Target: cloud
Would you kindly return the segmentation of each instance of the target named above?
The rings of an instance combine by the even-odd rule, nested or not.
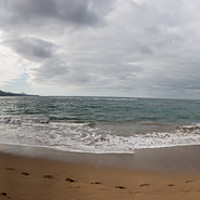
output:
[[[7,84],[10,82],[11,82],[19,77],[24,73],[24,69],[27,67],[27,63],[26,60],[20,58],[20,56],[16,54],[12,54],[14,53],[8,47],[1,44],[0,47],[0,61],[1,59],[0,68],[0,87],[3,87],[3,85]]]
[[[31,28],[33,26],[51,26],[51,23],[59,26],[61,24],[64,26],[77,26],[75,27],[84,26],[97,26],[101,21],[98,15],[92,10],[92,6],[90,6],[91,2],[90,0],[58,0],[7,0],[2,0],[0,4],[2,12],[1,19],[1,24],[10,28],[14,28],[27,27]]]
[[[56,94],[89,95],[145,96],[152,97],[175,97],[186,98],[190,97],[199,98],[199,84],[200,64],[198,52],[200,51],[199,43],[200,41],[199,15],[200,3],[196,0],[191,3],[187,0],[165,0],[161,1],[157,0],[148,1],[130,0],[42,0],[2,0],[0,3],[0,26],[2,33],[0,36],[2,45],[8,49],[10,53],[18,57],[18,61],[11,61],[21,63],[26,62],[25,69],[29,76],[28,83],[35,87],[35,89],[43,87],[48,91],[56,91]],[[11,71],[10,65],[6,64]],[[20,74],[24,70],[19,70]],[[8,58],[12,59],[12,55]]]
[[[54,45],[51,43],[41,39],[26,37],[22,38],[17,38],[5,41],[3,43],[8,45],[9,46],[16,52],[23,57],[30,60],[39,61],[52,57],[52,56],[54,49]]]

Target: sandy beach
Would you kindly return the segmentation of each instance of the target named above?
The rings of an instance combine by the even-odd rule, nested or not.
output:
[[[58,152],[47,150],[33,152],[41,152],[40,157],[35,153],[31,158],[24,154],[30,153],[30,149],[26,148],[18,148],[9,146],[4,153],[0,153],[0,199],[10,199],[21,200],[38,199],[45,200],[54,199],[58,200],[67,199],[73,200],[96,199],[134,199],[138,200],[149,199],[180,199],[184,200],[188,199],[200,199],[200,169],[199,152],[200,146],[187,147],[143,150],[138,150],[135,155],[99,155],[73,154],[62,152]],[[8,153],[8,149],[16,150],[18,155],[12,155]]]

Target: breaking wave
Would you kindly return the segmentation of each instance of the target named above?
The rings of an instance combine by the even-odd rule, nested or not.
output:
[[[37,147],[46,147],[64,151],[75,152],[80,152],[102,154],[110,153],[129,154],[133,154],[135,149],[150,148],[156,148],[177,146],[198,145],[200,144],[200,124],[188,126],[178,126],[174,131],[164,132],[150,132],[136,133],[134,132],[130,135],[116,134],[116,130],[111,125],[109,129],[105,129],[104,126],[99,126],[99,124],[94,122],[88,123],[60,122],[50,121],[46,120],[32,119],[4,118],[0,118],[0,140],[1,144],[21,145]]]

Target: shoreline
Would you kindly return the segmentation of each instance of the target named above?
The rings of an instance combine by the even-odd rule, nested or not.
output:
[[[8,154],[18,156],[34,158],[38,158],[48,160],[58,161],[68,163],[72,163],[87,164],[99,167],[106,167],[127,169],[139,171],[156,171],[194,173],[200,173],[200,145],[186,146],[181,146],[161,148],[147,149],[136,149],[134,154],[101,154],[83,153],[69,152],[61,151],[49,148],[39,147],[33,147],[13,145],[4,145],[0,144],[0,153]]]
[[[150,151],[146,150],[138,151],[132,157],[129,155],[93,155],[48,151],[37,149],[15,147],[11,150],[11,146],[7,146],[7,150],[0,154],[0,198],[3,200],[7,199],[14,200],[31,200],[35,199],[44,200],[64,200],[68,199],[73,200],[111,200],[119,200],[123,199],[132,200],[158,200],[179,199],[186,200],[193,199],[195,200],[200,199],[200,169],[199,160],[194,162],[198,155],[200,146],[185,148],[161,149],[160,154],[156,149]],[[10,153],[15,149],[15,155]],[[32,156],[26,155],[32,153]],[[193,157],[190,156],[194,153]],[[2,144],[0,149],[2,150]]]

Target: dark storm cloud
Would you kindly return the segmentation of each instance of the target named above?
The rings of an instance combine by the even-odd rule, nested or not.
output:
[[[55,46],[51,43],[40,39],[35,38],[25,37],[26,38],[21,38],[8,40],[3,42],[3,43],[8,45],[9,46],[16,52],[22,56],[28,59],[32,60],[36,60],[46,59],[52,57],[52,54]]]
[[[3,25],[7,26],[10,25],[15,26],[19,25],[28,26],[32,25],[39,26],[46,25],[43,23],[56,23],[60,24],[61,23],[75,25],[80,25],[78,26],[85,25],[92,26],[97,24],[101,21],[98,16],[90,7],[90,0],[32,0],[2,0],[0,3],[1,9],[4,10],[3,19],[6,24]]]

